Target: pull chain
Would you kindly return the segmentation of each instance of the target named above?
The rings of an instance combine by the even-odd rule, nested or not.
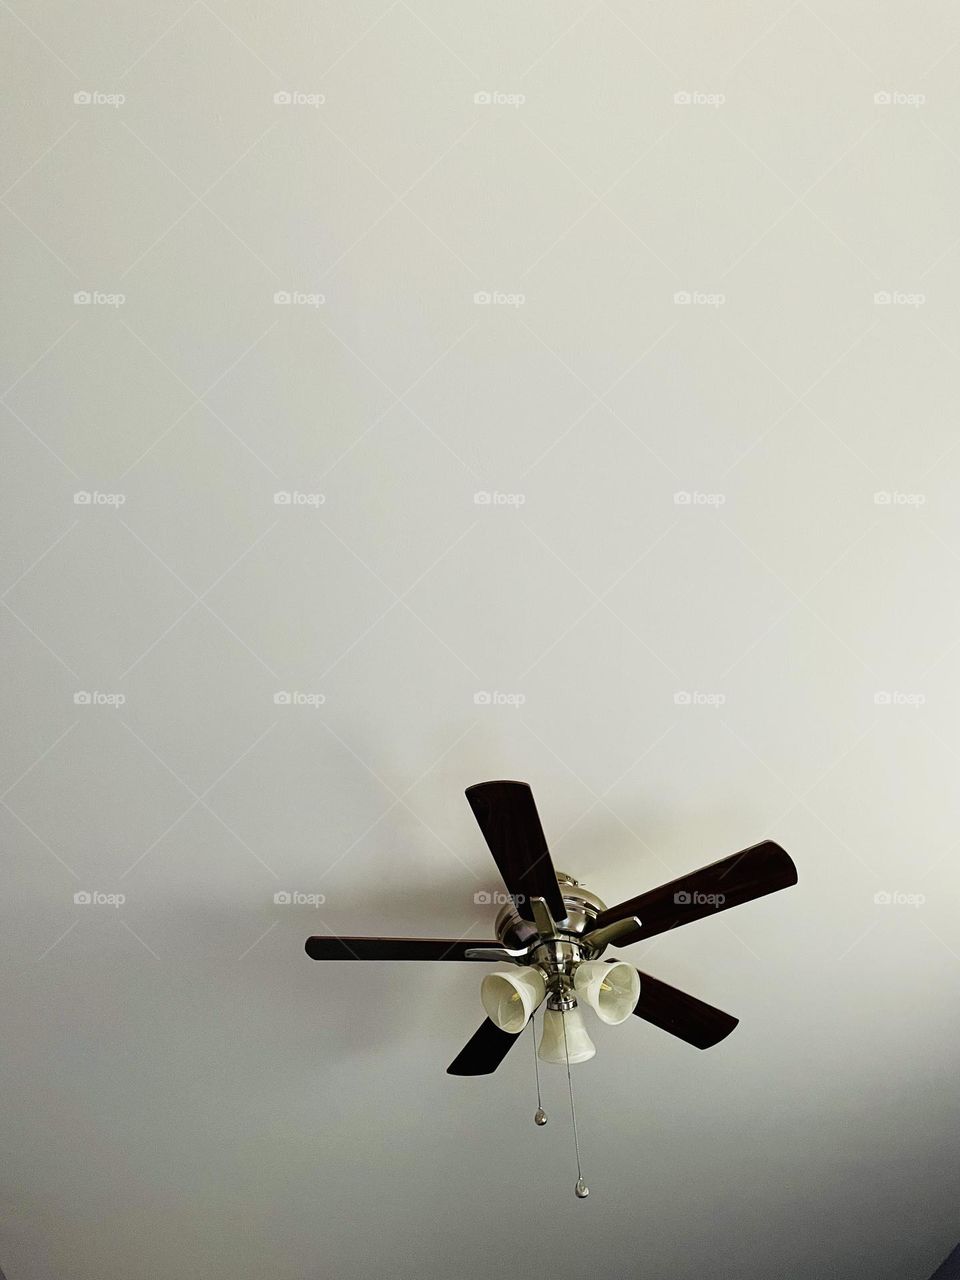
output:
[[[536,1126],[544,1126],[547,1122],[547,1116],[542,1106],[538,1059],[536,1038],[533,1014],[529,1020],[532,1034],[531,1038],[533,1044],[537,1093],[538,1105],[534,1118]]]
[[[566,1028],[565,1014],[561,1011],[561,1022],[563,1034],[569,1094],[578,1172],[578,1178],[575,1189],[577,1197],[583,1199],[589,1195],[589,1190],[582,1177],[580,1154],[570,1067]]]

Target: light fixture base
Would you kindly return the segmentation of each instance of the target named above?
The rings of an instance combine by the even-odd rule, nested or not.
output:
[[[559,872],[557,877],[567,915],[561,922],[554,921],[542,900],[535,904],[537,924],[521,916],[514,903],[508,903],[498,913],[495,932],[503,946],[520,953],[513,962],[520,965],[535,965],[543,973],[547,988],[549,1007],[559,1011],[575,1007],[576,1001],[573,991],[573,977],[578,966],[585,960],[595,960],[604,952],[606,943],[603,938],[588,941],[586,937],[594,930],[597,917],[607,908],[605,902],[567,873]]]

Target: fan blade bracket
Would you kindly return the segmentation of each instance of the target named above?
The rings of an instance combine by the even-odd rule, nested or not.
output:
[[[481,961],[502,963],[525,964],[531,954],[531,949],[516,950],[500,946],[468,947],[463,954],[463,959],[470,961]]]
[[[558,931],[557,924],[549,905],[544,897],[534,896],[530,901],[535,923],[539,932],[541,940],[557,937]],[[562,918],[567,919],[566,915]]]
[[[621,939],[625,939],[625,946],[632,940],[627,936],[642,928],[642,923],[639,917],[633,916],[628,916],[618,920],[614,921],[602,927],[588,931],[581,936],[581,943],[600,950],[608,945],[617,945]]]

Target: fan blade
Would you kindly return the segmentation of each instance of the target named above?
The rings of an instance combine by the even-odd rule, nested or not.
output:
[[[641,981],[640,995],[633,1014],[702,1050],[711,1047],[729,1035],[738,1025],[738,1019],[638,970]]]
[[[531,790],[527,783],[513,781],[491,781],[470,786],[465,793],[509,893],[514,899],[519,914],[529,922],[534,919],[531,903],[532,897],[543,897],[557,922],[564,920],[567,914]]]
[[[765,841],[604,911],[594,920],[593,929],[599,929],[630,915],[640,917],[640,925],[619,939],[616,945],[624,946],[748,902],[797,883],[797,869],[788,854],[775,842]]]
[[[313,936],[307,939],[305,946],[307,955],[316,960],[358,961],[363,960],[386,961],[434,961],[438,960],[457,961],[467,960],[467,949],[491,947],[501,948],[497,941],[469,939],[450,940],[445,939],[370,938],[362,937]]]
[[[471,1076],[490,1074],[496,1070],[519,1036],[500,1030],[490,1019],[486,1019],[446,1070],[450,1075]]]

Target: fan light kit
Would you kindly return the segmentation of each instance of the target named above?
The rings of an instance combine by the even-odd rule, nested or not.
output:
[[[511,898],[496,917],[494,941],[313,936],[306,941],[306,953],[315,960],[430,960],[491,962],[509,966],[486,975],[481,984],[481,999],[487,1018],[447,1069],[451,1075],[472,1076],[493,1073],[544,1003],[539,1050],[535,1052],[538,1101],[535,1122],[540,1127],[548,1121],[541,1104],[538,1060],[566,1066],[578,1170],[576,1195],[583,1199],[590,1193],[582,1177],[570,1067],[594,1057],[596,1050],[580,1012],[583,1003],[608,1025],[619,1025],[633,1014],[702,1050],[726,1038],[739,1020],[634,968],[622,960],[599,960],[608,945],[627,946],[795,884],[798,872],[790,856],[774,841],[763,842],[610,908],[577,880],[554,869],[530,787],[521,781],[493,781],[470,786],[465,793]]]

